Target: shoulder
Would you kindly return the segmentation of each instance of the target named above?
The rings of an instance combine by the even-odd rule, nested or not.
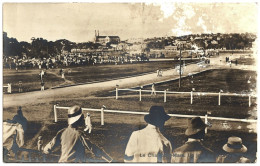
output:
[[[174,152],[182,152],[187,150],[185,149],[187,149],[189,145],[186,143],[185,144],[175,149]]]

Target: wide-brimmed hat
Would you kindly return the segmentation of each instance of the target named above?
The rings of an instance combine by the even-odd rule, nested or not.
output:
[[[68,124],[70,125],[76,122],[81,118],[82,114],[82,110],[80,106],[75,105],[75,106],[69,108],[68,111]]]
[[[230,153],[243,153],[247,152],[247,148],[246,146],[242,144],[242,139],[239,137],[231,136],[233,137],[229,137],[228,140],[228,142],[223,146],[223,150]]]
[[[144,116],[144,120],[148,123],[156,126],[159,127],[166,121],[170,119],[170,116],[166,114],[164,108],[161,106],[152,106],[149,111],[149,114]]]
[[[196,134],[201,131],[205,129],[206,125],[201,119],[200,117],[195,117],[189,120],[188,121],[188,127],[185,132],[185,135],[190,136]]]

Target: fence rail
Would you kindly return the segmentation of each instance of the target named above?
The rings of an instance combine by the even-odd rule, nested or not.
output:
[[[196,92],[192,91],[190,92],[186,92],[168,91],[167,90],[161,91],[144,90],[142,89],[122,89],[116,88],[116,98],[117,100],[119,96],[118,93],[120,91],[130,91],[139,92],[139,101],[141,101],[142,97],[142,92],[146,92],[151,93],[153,92],[158,93],[163,93],[164,95],[164,102],[166,102],[167,96],[167,94],[190,94],[191,98],[191,104],[193,104],[193,97],[194,95],[203,96],[207,96],[205,95],[212,96],[218,96],[218,105],[221,105],[221,96],[235,96],[244,97],[248,97],[248,106],[250,107],[252,103],[251,100],[252,97],[256,97],[256,95],[249,94],[245,94],[229,93],[225,93],[221,92],[217,93],[211,92]]]
[[[6,84],[8,85],[3,85],[3,88],[7,88],[7,93],[12,93],[12,85],[10,84]]]
[[[204,116],[195,115],[191,115],[173,114],[167,114],[172,117],[187,118],[199,117],[205,119],[205,122],[208,122],[208,119],[215,120],[233,121],[241,122],[252,123],[257,123],[257,120],[253,119],[241,119],[233,118],[217,117],[213,117],[208,115],[208,113]],[[86,108],[82,108],[83,111],[90,111],[101,112],[101,125],[104,125],[104,114],[105,112],[112,113],[128,114],[141,115],[145,115],[149,113],[147,112],[141,112],[131,111],[113,110],[106,109],[103,107],[100,109]],[[55,109],[68,109],[71,107],[63,107],[54,105],[54,112],[55,122],[59,121],[58,120],[57,115],[57,110]]]

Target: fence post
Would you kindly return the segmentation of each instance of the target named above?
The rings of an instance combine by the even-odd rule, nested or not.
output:
[[[208,122],[208,114],[206,114],[205,117],[205,123],[207,126]],[[207,127],[205,127],[205,134],[207,134]]]
[[[166,102],[166,94],[167,94],[165,89],[164,92],[164,102]]]
[[[141,101],[141,89],[139,89],[139,97],[140,95],[139,101]]]
[[[116,99],[118,99],[118,88],[116,88]]]
[[[221,92],[219,92],[219,96],[218,105],[221,105]]]
[[[251,95],[249,95],[249,108],[251,105]]]
[[[101,110],[101,125],[104,125],[104,107],[102,107]]]
[[[193,91],[191,91],[191,104],[193,104]]]
[[[54,117],[56,123],[57,121],[57,112],[56,103],[54,106]]]

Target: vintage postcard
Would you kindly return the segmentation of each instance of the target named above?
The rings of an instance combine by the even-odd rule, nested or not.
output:
[[[129,163],[257,163],[257,88],[258,14],[259,4],[252,2],[227,3],[219,2],[206,3],[159,1],[157,2],[120,2],[98,3],[92,2],[64,3],[2,3],[3,32],[2,69],[3,90],[2,123],[2,158],[5,163]]]

